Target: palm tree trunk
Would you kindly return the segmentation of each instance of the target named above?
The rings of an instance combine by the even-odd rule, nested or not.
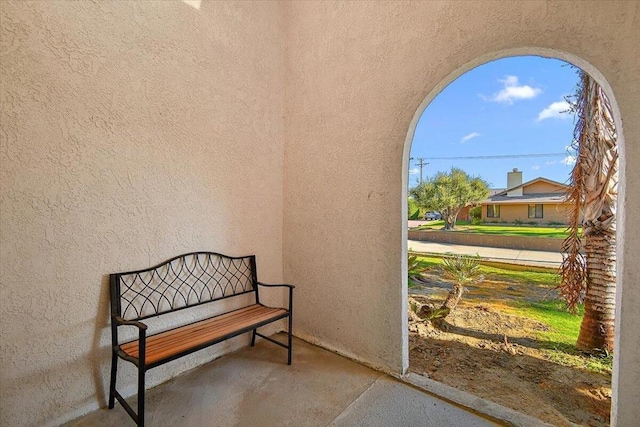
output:
[[[613,351],[614,336],[616,265],[615,240],[615,233],[602,233],[594,235],[590,235],[586,237],[585,249],[587,260],[586,266],[587,270],[585,305],[585,311],[577,343],[577,347],[583,350],[603,349]]]
[[[461,284],[454,283],[445,300],[439,310],[444,314],[440,317],[443,319],[450,313],[453,311],[459,302],[462,296],[464,288]]]

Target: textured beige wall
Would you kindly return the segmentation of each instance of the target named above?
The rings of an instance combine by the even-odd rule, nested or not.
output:
[[[490,218],[486,216],[487,212],[487,205],[482,205],[482,221],[490,223],[498,223],[502,222],[513,223],[517,220],[525,223],[534,222],[541,224],[545,224],[552,222],[567,223],[568,214],[570,205],[566,204],[544,204],[543,211],[543,218],[528,218],[528,204],[499,204],[500,208],[500,218]]]
[[[622,311],[619,317],[622,337],[618,343],[614,405],[622,409],[613,416],[618,425],[632,425],[640,416],[638,385],[640,381],[640,288],[640,267],[631,261],[640,251],[640,197],[640,112],[640,54],[640,14],[638,2],[572,2],[480,1],[472,2],[424,2],[406,3],[384,2],[293,2],[288,9],[288,22],[284,237],[285,279],[296,283],[298,292],[296,332],[365,361],[400,372],[406,365],[406,292],[401,291],[406,269],[404,232],[406,213],[406,177],[409,148],[404,139],[428,101],[449,82],[473,67],[505,55],[538,53],[572,59],[598,77],[606,76],[623,117],[626,142],[622,155],[621,208],[619,250]]]
[[[2,50],[0,60],[2,114],[1,151],[1,233],[0,426],[57,424],[103,404],[108,383],[109,349],[107,273],[149,266],[177,254],[195,250],[213,250],[231,254],[257,253],[260,280],[282,281],[283,76],[284,54],[281,6],[276,3],[236,3],[202,2],[199,10],[179,1],[137,2],[1,1]],[[246,341],[242,338],[150,371],[148,384],[154,384]],[[120,384],[125,393],[134,392],[135,370],[122,363]]]

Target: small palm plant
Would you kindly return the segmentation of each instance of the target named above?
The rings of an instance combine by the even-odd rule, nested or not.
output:
[[[475,257],[464,255],[453,255],[444,257],[441,267],[444,277],[452,281],[453,285],[441,307],[435,311],[431,317],[432,319],[443,319],[449,315],[455,308],[461,299],[466,286],[480,281],[484,279],[480,269],[479,257]]]

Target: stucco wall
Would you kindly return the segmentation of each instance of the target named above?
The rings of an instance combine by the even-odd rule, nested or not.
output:
[[[1,151],[1,233],[0,426],[57,424],[103,404],[108,385],[109,349],[107,273],[150,266],[179,253],[196,250],[213,250],[236,255],[256,253],[260,280],[282,281],[283,78],[284,52],[281,7],[278,3],[235,3],[201,2],[199,10],[179,1],[138,2],[2,1],[0,5],[2,50],[0,60],[2,114]],[[150,371],[147,385],[152,385],[248,340],[242,338]],[[122,364],[119,386],[126,394],[134,392],[135,373],[130,364]]]
[[[575,60],[581,66],[592,64],[610,84],[623,117],[626,142],[622,155],[621,211],[619,247],[622,309],[618,361],[623,374],[616,373],[614,403],[624,410],[613,416],[618,425],[632,425],[640,416],[639,398],[640,366],[640,322],[640,267],[631,261],[640,251],[640,198],[630,196],[640,194],[640,143],[640,59],[637,48],[640,43],[638,2],[569,2],[532,2],[478,1],[474,2],[396,2],[292,3],[288,11],[284,240],[285,279],[296,283],[299,294],[296,324],[298,334],[315,338],[329,347],[400,372],[407,364],[405,324],[406,297],[401,288],[406,272],[402,226],[406,227],[406,177],[409,147],[405,143],[407,132],[417,121],[416,111],[453,79],[473,67],[505,55],[544,53]]]
[[[490,223],[500,223],[502,222],[513,223],[517,220],[525,223],[534,222],[541,224],[548,224],[549,222],[560,223],[567,223],[568,214],[570,205],[566,204],[544,204],[543,209],[543,218],[528,218],[528,204],[504,204],[496,203],[500,208],[500,216],[496,218],[487,217],[487,205],[482,205],[482,221]]]

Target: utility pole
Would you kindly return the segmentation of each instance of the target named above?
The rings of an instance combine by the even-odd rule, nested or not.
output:
[[[429,164],[428,162],[424,162],[425,158],[418,158],[418,161],[417,166],[421,167],[420,168],[420,179],[419,184],[421,185],[423,182],[423,167]]]

